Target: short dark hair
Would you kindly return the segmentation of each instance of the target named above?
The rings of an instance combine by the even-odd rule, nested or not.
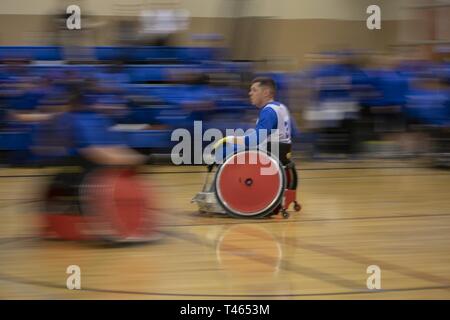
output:
[[[264,86],[269,88],[274,96],[275,96],[277,90],[275,81],[272,78],[268,77],[255,77],[257,78],[253,79],[251,84],[253,85],[255,83],[259,83],[260,86]]]

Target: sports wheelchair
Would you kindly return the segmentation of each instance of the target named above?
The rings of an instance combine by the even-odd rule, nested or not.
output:
[[[261,218],[281,214],[284,219],[290,216],[288,210],[290,205],[294,203],[294,208],[297,212],[301,210],[301,206],[296,197],[296,192],[298,185],[298,178],[294,162],[286,159],[282,162],[268,151],[252,149],[235,152],[226,157],[222,164],[213,163],[209,165],[202,191],[196,194],[192,201],[197,204],[200,212],[225,214],[237,218]]]
[[[158,217],[153,190],[147,183],[143,183],[136,172],[132,168],[109,167],[101,167],[90,170],[84,170],[76,167],[56,174],[50,179],[44,192],[44,200],[43,211],[41,215],[43,224],[42,236],[46,239],[70,240],[74,241],[85,240],[90,240],[108,243],[127,243],[146,242],[157,238]]]

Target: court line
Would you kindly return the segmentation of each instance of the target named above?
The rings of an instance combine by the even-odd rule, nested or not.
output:
[[[446,289],[450,288],[445,286],[437,286],[433,287],[426,287],[404,288],[395,289],[377,290],[358,291],[348,292],[331,292],[323,293],[289,294],[280,294],[276,295],[264,294],[257,294],[253,295],[245,294],[231,294],[227,295],[215,294],[181,294],[159,293],[142,293],[122,291],[117,291],[115,292],[102,290],[90,289],[90,291],[95,291],[115,293],[153,295],[178,296],[211,297],[230,297],[228,298],[239,297],[247,298],[254,297],[307,297],[318,296],[343,295],[366,294],[387,293],[392,292],[415,291]]]
[[[272,219],[273,220],[251,219],[242,219],[236,220],[242,222],[219,223],[215,223],[211,224],[207,223],[201,224],[191,224],[169,225],[159,225],[162,227],[193,227],[212,226],[233,225],[253,223],[270,224],[293,223],[316,222],[342,221],[363,220],[372,220],[393,219],[416,218],[441,217],[450,217],[450,213],[445,213],[441,214],[426,214],[408,215],[386,216],[378,216],[360,217],[338,218],[309,219],[301,220],[297,220],[283,219],[278,220]],[[185,213],[186,212],[180,212],[178,213],[173,213],[177,215]],[[233,219],[227,216],[226,215],[223,219]]]
[[[438,177],[446,176],[450,176],[450,174],[386,174],[382,175],[375,175],[353,176],[346,176],[328,177],[322,176],[324,177],[298,177],[299,183],[304,180],[315,180],[326,179],[330,180],[343,179],[354,179],[369,178],[392,177],[407,177],[430,176],[440,176]],[[161,185],[155,184],[155,186],[162,187],[173,187],[196,186],[202,186],[205,182],[195,182],[197,183],[179,184],[180,183],[174,184],[169,184]]]
[[[47,177],[54,176],[54,174],[37,174],[33,175],[0,175],[0,178],[26,178],[43,177]]]
[[[0,246],[2,246],[8,243],[12,243],[12,242],[16,243],[17,242],[29,240],[33,240],[37,239],[36,237],[32,236],[27,236],[25,237],[16,237],[0,238]]]
[[[373,167],[368,167],[348,167],[346,168],[342,167],[320,168],[299,168],[295,170],[300,171],[318,171],[339,170],[353,170],[376,169],[432,169],[425,166],[410,166],[406,167],[402,166]],[[203,173],[207,173],[206,169],[201,171],[173,171],[151,172],[139,172],[142,174],[180,174]],[[55,175],[53,174],[27,174],[23,175],[0,175],[0,178],[18,178],[39,177],[47,177]],[[207,166],[202,165],[203,168]]]
[[[303,240],[296,239],[289,237],[283,237],[283,243],[284,243],[292,247],[310,251],[345,260],[361,264],[365,266],[373,265],[377,265],[384,270],[386,269],[398,273],[414,278],[434,283],[441,285],[444,284],[450,288],[450,280],[424,272],[415,270],[408,267],[398,265],[377,259],[377,260],[343,250],[338,248],[321,245],[319,244],[309,243]],[[264,238],[257,234],[251,234],[251,235],[264,240]],[[237,232],[243,234],[248,234],[238,229]]]
[[[326,179],[350,179],[355,178],[388,177],[405,177],[412,176],[410,177],[421,176],[450,176],[450,174],[438,173],[418,173],[412,174],[381,174],[373,175],[351,176],[325,177],[299,177],[299,180],[303,180]],[[193,172],[174,172],[168,173],[170,172],[148,173],[144,172],[138,173],[144,175],[167,174],[174,174],[207,173],[206,171],[197,171]],[[48,175],[37,175],[15,176],[0,176],[0,178],[32,178],[47,177],[51,177],[55,175],[50,174]],[[304,171],[309,171],[304,169],[298,169],[295,171],[299,172]],[[197,184],[201,184],[200,182]],[[184,185],[179,185],[182,186]]]
[[[299,172],[302,171],[318,171],[341,170],[367,170],[371,169],[375,170],[386,169],[427,169],[431,170],[431,168],[427,167],[419,167],[421,166],[416,167],[412,166],[413,167],[407,167],[399,166],[397,167],[352,167],[346,168],[342,167],[322,168],[298,168],[295,170]],[[147,172],[149,171],[139,172],[142,174],[176,174],[183,173],[181,174],[198,173],[207,173],[207,169],[202,171],[173,171]]]
[[[0,207],[0,211],[1,209],[10,208],[15,206],[19,206],[33,203],[40,202],[41,202],[45,200],[35,199],[34,200],[30,200],[21,202],[16,202],[6,205]]]
[[[446,176],[450,176],[450,174],[429,174],[423,173],[425,174],[384,174],[372,175],[356,176],[326,177],[299,177],[299,182],[302,180],[326,179],[331,179],[329,180],[338,179],[355,179],[368,178],[389,177],[409,177],[430,176],[437,176],[441,177]]]
[[[27,201],[36,200],[40,201],[40,199],[38,198],[14,198],[10,199],[0,199],[0,201]]]

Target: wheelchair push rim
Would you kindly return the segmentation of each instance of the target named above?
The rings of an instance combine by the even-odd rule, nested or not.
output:
[[[231,216],[243,218],[248,218],[263,217],[269,214],[281,203],[286,182],[285,174],[279,161],[275,158],[267,153],[260,150],[248,150],[239,152],[228,157],[218,169],[215,180],[215,190],[218,201],[222,206]]]

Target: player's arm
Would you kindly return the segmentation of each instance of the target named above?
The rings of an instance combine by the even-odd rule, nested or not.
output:
[[[130,166],[139,165],[145,163],[146,157],[131,149],[125,146],[115,145],[110,146],[91,146],[80,149],[80,153],[87,159],[95,163],[114,166],[115,165],[132,165]]]
[[[272,130],[277,128],[277,122],[278,124],[276,112],[271,108],[266,108],[261,111],[258,123],[254,131],[251,133],[242,137],[237,137],[240,141],[242,145],[243,143],[247,147],[256,142],[257,146],[270,136]]]
[[[268,138],[271,133],[271,130],[277,128],[277,116],[274,110],[270,108],[268,108],[261,111],[258,123],[254,131],[250,134],[243,136],[228,136],[219,140],[214,146],[214,150],[221,145],[227,143],[249,146],[252,144],[256,143],[255,147],[263,141],[263,140]]]
[[[130,165],[132,166],[142,164],[146,161],[146,157],[123,144],[121,140],[116,133],[109,130],[111,123],[106,119],[102,117],[99,117],[94,121],[78,125],[78,130],[77,134],[79,143],[78,147],[79,153],[87,159],[95,163],[106,165]]]

